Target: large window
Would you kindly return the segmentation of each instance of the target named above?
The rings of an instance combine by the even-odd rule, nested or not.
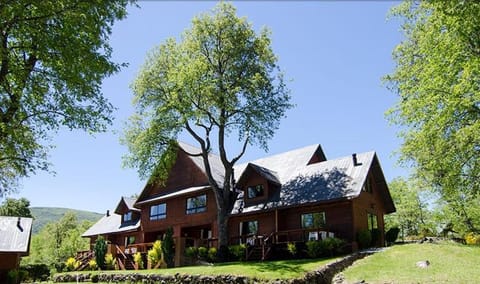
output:
[[[165,219],[166,217],[166,205],[165,203],[161,203],[163,204],[154,205],[150,207],[150,220],[156,220]]]
[[[256,185],[254,186],[249,186],[247,189],[247,195],[249,199],[255,198],[263,196],[264,192],[263,185]]]
[[[326,223],[325,216],[325,212],[314,212],[316,213],[312,213],[302,214],[301,216],[302,228],[307,229],[311,229],[320,228],[324,227]]]
[[[132,220],[132,213],[133,212],[129,211],[123,215],[123,222],[127,222]]]
[[[205,212],[207,209],[207,198],[206,194],[194,197],[192,197],[187,199],[186,210],[186,214],[191,214]]]
[[[240,225],[240,235],[248,235],[257,234],[258,232],[258,221],[254,220],[256,221],[251,221],[241,222]]]
[[[374,214],[368,213],[368,228],[369,230],[378,229],[377,216]]]

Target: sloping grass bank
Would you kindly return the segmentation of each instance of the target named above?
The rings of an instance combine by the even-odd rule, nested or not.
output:
[[[363,259],[359,260],[343,272],[348,283],[356,283],[363,280],[368,283],[469,283],[478,283],[480,276],[480,269],[477,268],[480,261],[480,247],[476,246],[468,246],[444,242],[446,243],[433,243],[396,245],[384,251],[376,253]],[[426,260],[431,264],[426,268],[420,268],[416,267],[416,262]]]

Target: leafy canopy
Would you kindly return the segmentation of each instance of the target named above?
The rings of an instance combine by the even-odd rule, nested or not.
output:
[[[15,199],[11,198],[7,198],[0,206],[0,216],[26,217],[30,217],[31,218],[33,217],[30,210],[30,201],[25,198]]]
[[[109,1],[105,0],[84,1],[76,0],[41,0],[22,0],[0,2],[0,195],[15,189],[18,179],[40,170],[47,170],[49,165],[47,159],[49,132],[57,130],[62,125],[72,129],[81,129],[91,132],[104,131],[106,126],[111,122],[113,106],[101,95],[101,83],[104,78],[118,72],[121,66],[110,61],[112,50],[107,40],[114,21],[125,17],[128,0]]]
[[[237,18],[235,9],[231,4],[220,2],[210,13],[206,13],[194,18],[191,27],[182,34],[180,41],[170,38],[149,53],[145,63],[132,85],[135,96],[133,101],[138,111],[131,118],[124,140],[129,148],[130,154],[126,159],[126,165],[138,167],[140,175],[147,177],[158,168],[171,140],[175,140],[182,131],[189,133],[208,152],[215,146],[210,142],[212,137],[218,138],[217,150],[221,153],[223,163],[233,164],[244,152],[228,160],[224,147],[225,138],[232,136],[237,138],[244,150],[247,145],[255,144],[267,150],[267,141],[272,137],[287,109],[291,107],[289,93],[284,83],[283,75],[276,64],[277,59],[271,48],[270,33],[267,29],[262,29],[257,35],[245,18]]]
[[[480,187],[480,122],[480,3],[476,1],[406,1],[393,10],[394,15],[401,16],[404,21],[402,26],[405,36],[404,41],[395,48],[394,55],[396,70],[386,77],[389,87],[400,96],[399,101],[388,113],[389,119],[394,123],[403,126],[405,130],[400,134],[404,141],[401,149],[403,161],[415,166],[418,177],[428,182],[457,213],[457,221],[467,223],[470,230],[477,230],[480,224],[479,220],[473,220],[466,212],[464,203],[477,199]]]

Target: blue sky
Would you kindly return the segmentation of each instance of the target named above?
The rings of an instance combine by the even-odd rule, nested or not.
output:
[[[272,48],[279,58],[279,65],[291,81],[288,85],[296,107],[288,112],[275,136],[269,143],[269,154],[252,147],[248,149],[243,161],[254,159],[317,143],[321,144],[328,158],[334,158],[372,150],[377,152],[387,180],[407,175],[408,171],[395,165],[398,158],[394,154],[401,142],[397,137],[397,128],[386,121],[384,113],[398,99],[381,83],[381,77],[393,71],[392,49],[401,41],[398,21],[386,21],[388,10],[399,2],[375,1],[261,1],[234,2],[239,16],[246,16],[256,29],[266,26],[272,31]],[[188,28],[194,16],[210,9],[216,4],[212,1],[151,1],[139,2],[140,8],[130,6],[128,18],[114,25],[111,40],[114,62],[127,62],[129,66],[103,83],[103,93],[117,108],[114,123],[108,133],[92,135],[79,131],[62,130],[52,138],[56,148],[49,153],[56,175],[41,173],[24,180],[18,194],[11,197],[27,197],[33,206],[65,207],[93,211],[102,213],[116,206],[121,196],[129,196],[141,191],[146,181],[139,179],[135,169],[123,169],[121,160],[127,149],[118,142],[125,122],[134,111],[131,104],[132,94],[129,86],[143,63],[147,52],[170,37],[179,37],[182,31]],[[190,142],[188,136],[181,136],[182,140]]]

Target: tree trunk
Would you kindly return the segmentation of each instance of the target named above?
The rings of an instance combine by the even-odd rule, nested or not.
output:
[[[225,206],[221,206],[217,212],[218,235],[218,259],[220,262],[224,262],[228,260],[228,256],[229,254],[228,250],[229,240],[228,223],[229,217],[229,212],[225,212]]]

